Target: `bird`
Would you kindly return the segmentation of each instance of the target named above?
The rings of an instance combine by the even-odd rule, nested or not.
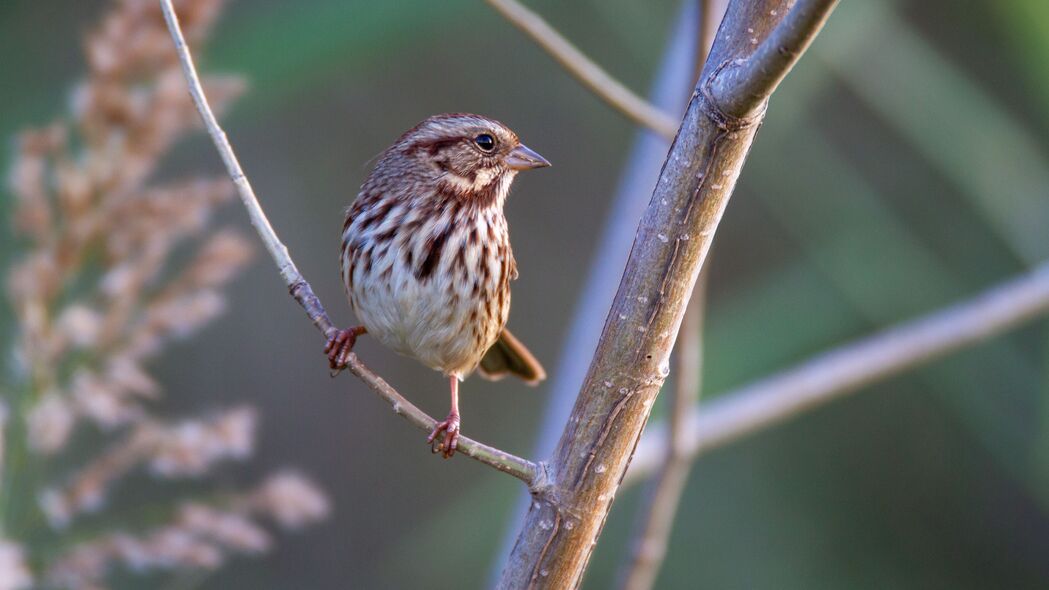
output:
[[[324,346],[331,369],[336,372],[345,367],[358,336],[368,333],[388,348],[443,373],[449,382],[451,407],[446,419],[437,423],[427,440],[433,452],[450,459],[457,449],[461,426],[458,398],[459,382],[475,371],[493,381],[512,374],[533,385],[546,378],[545,371],[532,353],[505,328],[510,310],[510,282],[518,277],[503,207],[518,172],[551,166],[549,161],[524,144],[510,128],[494,119],[469,113],[449,113],[429,117],[401,135],[378,159],[345,215],[339,261],[347,297],[360,325],[335,332]]]

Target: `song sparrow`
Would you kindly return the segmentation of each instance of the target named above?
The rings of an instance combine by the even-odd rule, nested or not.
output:
[[[344,367],[357,336],[368,332],[389,348],[442,372],[450,379],[451,409],[446,419],[436,425],[428,440],[434,453],[440,451],[446,458],[454,455],[459,435],[458,383],[477,368],[481,375],[494,380],[511,373],[533,384],[545,378],[544,370],[528,350],[505,329],[510,303],[510,281],[518,277],[502,206],[518,171],[549,166],[549,162],[521,143],[514,132],[495,120],[472,114],[442,114],[427,119],[405,133],[381,155],[348,212],[343,228],[341,257],[342,275],[352,308],[362,325],[340,331],[325,346],[332,369]]]

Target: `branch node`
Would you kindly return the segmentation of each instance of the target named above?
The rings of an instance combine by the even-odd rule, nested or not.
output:
[[[764,99],[756,112],[746,116],[736,116],[726,112],[718,103],[713,88],[718,78],[729,68],[739,68],[745,63],[745,59],[732,59],[721,62],[714,71],[701,82],[701,93],[707,108],[702,109],[706,116],[722,130],[730,132],[739,131],[760,123],[764,118],[767,107],[768,101]]]
[[[553,487],[554,478],[552,473],[550,464],[546,461],[539,461],[535,463],[535,472],[534,477],[529,485],[529,491],[534,498],[549,498]]]

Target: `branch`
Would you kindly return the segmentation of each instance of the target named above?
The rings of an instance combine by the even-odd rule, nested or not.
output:
[[[586,56],[537,14],[515,0],[484,0],[492,7],[533,40],[571,74],[601,99],[639,124],[649,128],[668,139],[673,139],[677,129],[677,121],[672,117],[631,91]]]
[[[534,498],[498,587],[503,588],[542,587],[577,588],[658,392],[669,370],[669,357],[689,297],[764,112],[762,101],[746,104],[746,118],[724,112],[705,90],[716,85],[725,57],[743,55],[752,30],[764,37],[786,16],[793,0],[734,0],[720,28],[711,55],[692,98],[648,206],[641,219],[623,276],[587,375],[550,465],[552,479],[546,489]]]
[[[675,351],[677,358],[677,377],[668,402],[668,418],[662,457],[655,460],[662,462],[647,489],[640,508],[631,558],[621,578],[623,590],[647,590],[654,587],[665,556],[676,513],[691,470],[691,442],[693,438],[690,419],[700,393],[702,373],[702,332],[706,298],[707,272],[704,271],[698,282],[682,323]]]
[[[291,295],[304,309],[315,326],[328,338],[336,331],[323,306],[295,265],[286,247],[276,235],[235,155],[225,133],[219,125],[206,98],[187,45],[178,22],[171,0],[160,0],[161,7],[175,46],[191,96],[210,136],[223,161],[254,227],[274,261]],[[542,485],[542,468],[531,462],[462,436],[457,447],[459,451],[472,458],[521,480],[533,489]],[[366,367],[355,355],[351,355],[348,365],[349,370],[363,381],[391,406],[393,410],[421,430],[430,433],[437,421],[411,403],[381,378]]]
[[[732,117],[745,117],[751,114],[765,102],[811,43],[839,0],[797,0],[788,4],[789,12],[761,42],[759,46],[748,56],[736,56],[734,60],[722,62],[723,71],[712,80],[707,90],[723,112]],[[752,46],[762,38],[756,27],[749,27],[746,36]],[[764,3],[756,2],[740,11],[754,10],[756,6]],[[778,10],[772,7],[769,16],[776,17]]]
[[[676,381],[665,406],[668,414],[664,453],[661,465],[648,483],[638,514],[631,546],[631,555],[619,577],[622,590],[647,590],[654,588],[665,559],[676,516],[691,470],[691,459],[688,446],[692,438],[689,419],[701,392],[703,359],[703,328],[706,311],[709,272],[706,268],[701,271],[684,316],[675,349],[677,368]],[[699,79],[719,24],[727,6],[727,0],[697,0],[698,13],[694,79]]]
[[[161,0],[161,7],[175,46],[192,99],[238,193],[253,226],[277,266],[282,278],[293,296],[302,306],[316,327],[327,337],[334,333],[335,329],[319,300],[296,267],[286,247],[278,237],[273,229],[236,157],[225,133],[219,125],[205,95],[186,42],[170,0]]]
[[[1049,263],[1045,263],[1026,274],[1000,284],[968,300],[824,353],[797,366],[720,396],[700,409],[694,407],[689,418],[687,453],[692,458],[760,430],[795,417],[806,411],[870,384],[886,379],[960,349],[977,343],[1049,313]],[[639,445],[625,483],[633,483],[658,468],[666,452],[662,425],[653,425]]]
[[[546,402],[535,437],[534,457],[548,457],[552,453],[563,430],[599,338],[631,247],[631,237],[636,229],[638,218],[648,202],[669,148],[669,141],[645,128],[639,128],[610,200],[609,212],[593,249],[594,257],[589,266],[583,286],[576,297],[572,319],[567,323],[559,361],[552,375]],[[694,2],[682,2],[668,30],[668,38],[647,99],[666,112],[684,114],[696,77],[694,60],[697,31],[695,26],[699,11]],[[507,523],[496,559],[492,563],[488,587],[494,587],[517,536],[516,526],[522,521],[533,500],[531,495],[521,494],[513,512],[507,516]]]

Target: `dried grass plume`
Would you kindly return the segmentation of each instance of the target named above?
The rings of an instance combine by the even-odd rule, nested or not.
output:
[[[2,489],[8,508],[1,514],[5,538],[0,539],[0,590],[29,587],[35,582],[62,588],[100,588],[117,568],[133,572],[214,569],[232,554],[256,554],[269,550],[274,542],[263,522],[294,530],[328,515],[327,497],[310,480],[291,472],[278,473],[249,491],[182,499],[170,508],[167,523],[111,524],[105,515],[115,491],[133,471],[149,475],[160,485],[171,479],[202,479],[225,462],[248,460],[254,447],[258,418],[256,410],[243,405],[193,418],[173,419],[156,415],[154,401],[164,390],[148,370],[172,340],[191,337],[221,314],[226,306],[225,288],[252,258],[252,245],[237,229],[213,227],[214,212],[233,197],[232,183],[222,177],[156,181],[166,152],[199,124],[158,4],[151,0],[114,0],[99,24],[85,38],[86,77],[73,88],[69,112],[48,126],[21,132],[8,174],[19,251],[6,277],[6,297],[15,315],[17,332],[0,388],[3,394]],[[185,0],[175,3],[191,44],[205,40],[222,7],[222,0]],[[204,82],[220,113],[244,90],[244,83],[234,76],[211,76]],[[77,528],[86,513],[98,513],[88,530]]]

